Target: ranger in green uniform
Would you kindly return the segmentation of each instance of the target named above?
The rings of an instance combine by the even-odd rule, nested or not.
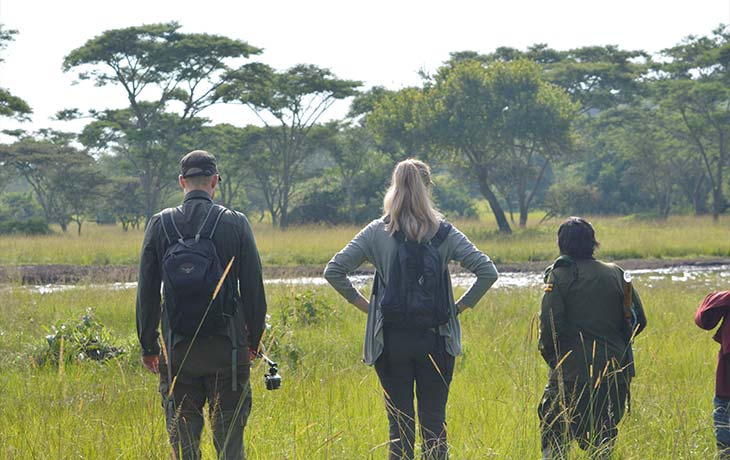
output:
[[[544,294],[541,307],[539,349],[550,369],[548,382],[538,409],[541,427],[543,460],[565,459],[571,439],[576,439],[582,449],[590,450],[594,458],[608,459],[618,432],[617,425],[623,415],[629,394],[630,381],[633,376],[633,355],[631,349],[631,339],[645,328],[646,319],[638,293],[633,288],[629,277],[619,266],[595,260],[593,254],[598,245],[592,225],[582,218],[572,217],[562,223],[558,231],[558,243],[561,255],[545,272]]]

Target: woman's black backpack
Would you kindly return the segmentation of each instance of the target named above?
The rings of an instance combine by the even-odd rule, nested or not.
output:
[[[163,257],[162,270],[164,304],[170,327],[170,333],[186,336],[207,336],[215,334],[225,329],[232,312],[226,312],[228,294],[225,282],[214,300],[212,296],[223,275],[224,271],[212,239],[221,216],[227,210],[223,207],[214,204],[210,209],[195,236],[183,235],[178,229],[173,219],[173,209],[162,211],[161,218],[168,245]]]
[[[404,328],[421,329],[431,329],[448,322],[451,308],[447,282],[448,270],[442,268],[438,249],[448,235],[452,227],[449,223],[442,221],[436,234],[430,241],[422,243],[406,240],[402,232],[398,231],[393,235],[397,242],[397,252],[391,264],[388,281],[384,280],[385,288],[380,306],[384,321]]]

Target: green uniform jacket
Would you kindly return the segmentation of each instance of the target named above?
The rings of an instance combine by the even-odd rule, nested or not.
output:
[[[240,300],[234,320],[239,348],[247,346],[257,347],[263,333],[267,308],[260,260],[252,230],[248,221],[242,213],[228,210],[221,216],[213,241],[222,264],[225,266],[231,258],[235,258],[229,277],[235,276],[240,294]],[[136,313],[138,336],[144,356],[160,354],[158,339],[158,328],[162,318],[163,330],[167,330],[166,316],[162,315],[161,300],[161,266],[167,243],[159,212],[151,218],[147,226],[141,253],[137,296]],[[173,218],[180,231],[185,235],[195,235],[213,202],[207,192],[195,190],[186,194],[183,205],[176,208]],[[175,343],[185,337],[175,335]],[[221,331],[221,335],[228,335],[226,331]],[[174,344],[166,344],[171,348]]]
[[[573,260],[562,255],[555,263],[546,269],[544,294],[541,307],[539,350],[551,369],[551,380],[576,381],[594,381],[621,374],[627,383],[631,379],[626,371],[628,363],[628,327],[624,316],[623,299],[624,294],[623,269],[614,264],[606,263],[593,259]],[[646,317],[638,293],[633,288],[633,305],[636,314],[637,334],[646,327]]]

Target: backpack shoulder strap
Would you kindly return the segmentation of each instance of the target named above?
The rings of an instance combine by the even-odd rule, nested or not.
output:
[[[446,221],[442,221],[439,226],[439,228],[435,236],[432,238],[431,243],[434,247],[438,248],[447,238],[452,228],[452,225]]]
[[[173,217],[174,209],[172,208],[167,208],[161,212],[162,227],[169,245],[176,241],[183,240],[183,235],[181,234],[174,221]]]
[[[216,204],[212,204],[196,235],[196,241],[201,237],[208,239],[212,239],[222,215],[227,209],[224,207]]]
[[[399,244],[405,242],[405,237],[404,233],[400,230],[398,230],[392,235],[393,237]]]

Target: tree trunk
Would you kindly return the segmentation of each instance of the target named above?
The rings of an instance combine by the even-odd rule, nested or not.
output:
[[[355,200],[353,186],[350,180],[346,188],[346,191],[348,203],[348,219],[351,224],[355,224]]]
[[[665,192],[661,211],[662,219],[666,220],[668,217],[670,212],[671,206],[671,188],[667,188],[666,192]]]
[[[520,212],[519,225],[522,230],[526,227],[526,223],[528,219],[528,208],[522,204],[520,204]]]
[[[76,219],[77,227],[77,233],[79,237],[81,234],[82,221],[79,218],[77,221]]]
[[[480,173],[478,179],[480,190],[482,194],[487,200],[491,208],[498,225],[500,232],[511,234],[512,232],[511,228],[507,220],[503,209],[498,199],[491,189],[487,181],[485,174]]]
[[[723,194],[721,188],[715,187],[713,190],[713,197],[712,216],[714,222],[718,222],[720,214],[725,210],[725,203]]]

